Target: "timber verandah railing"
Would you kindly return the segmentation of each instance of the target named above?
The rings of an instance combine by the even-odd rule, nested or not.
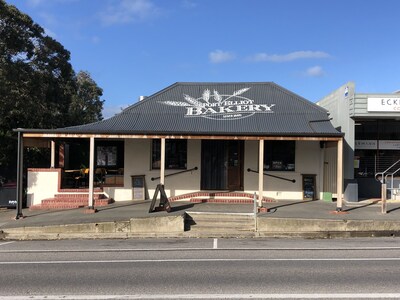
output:
[[[263,171],[263,175],[266,176],[272,177],[275,178],[282,180],[287,181],[294,183],[297,181],[294,179],[289,179],[282,177],[270,174],[264,173]],[[249,167],[247,170],[249,172],[257,173],[258,175],[259,171],[250,169]]]

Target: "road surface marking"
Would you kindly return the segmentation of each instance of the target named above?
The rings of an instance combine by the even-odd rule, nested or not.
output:
[[[67,261],[69,260],[39,261],[6,261],[0,262],[0,265],[27,264],[66,264],[103,263],[163,263],[163,262],[167,263],[174,262],[178,263],[183,262],[252,262],[252,261],[256,262],[293,261],[302,261],[306,262],[323,261],[391,261],[400,261],[400,257],[386,258],[371,258],[367,257],[365,258],[253,258],[245,259],[247,258],[229,259],[230,258],[225,259],[221,258],[211,259],[142,259],[120,260],[75,260]]]
[[[213,249],[218,249],[218,239],[216,238],[214,238],[213,243]]]
[[[14,296],[0,296],[0,299],[5,300],[38,300],[59,299],[70,300],[74,299],[78,300],[85,299],[91,300],[124,299],[322,299],[320,298],[327,299],[395,299],[400,297],[400,293],[326,293],[304,294],[297,294],[291,294],[170,294],[172,295],[164,294],[148,294],[126,295],[46,295]]]
[[[111,252],[155,252],[166,251],[164,252],[173,251],[206,251],[210,249],[206,247],[202,248],[197,247],[189,248],[182,248],[120,248],[98,249],[82,249],[78,250],[72,249],[41,249],[30,250],[24,249],[0,250],[0,253],[49,253],[83,253],[88,252],[92,253]],[[218,250],[223,251],[345,251],[352,250],[356,251],[373,250],[379,251],[380,250],[400,250],[400,247],[392,246],[386,247],[357,247],[335,248],[308,248],[310,247],[302,248],[297,247],[293,248],[271,248],[273,247],[265,248],[229,248],[231,247],[224,248],[218,247]],[[13,241],[7,243],[15,243]]]
[[[12,241],[8,242],[0,243],[0,247],[1,246],[9,244],[15,243],[15,241]]]

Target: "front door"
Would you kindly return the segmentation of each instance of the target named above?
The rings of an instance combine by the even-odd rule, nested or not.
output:
[[[217,140],[202,140],[202,153],[201,190],[243,190],[243,159],[244,145],[243,141]]]

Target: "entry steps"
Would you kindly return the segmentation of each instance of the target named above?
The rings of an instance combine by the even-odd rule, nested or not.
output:
[[[239,204],[250,204],[254,203],[254,195],[250,193],[240,192],[209,192],[200,191],[176,196],[169,197],[169,202],[182,201],[188,201],[194,203],[216,203]],[[263,197],[262,203],[267,203],[276,202],[276,200],[272,198],[268,197]]]
[[[185,229],[189,234],[191,233],[196,236],[206,235],[208,237],[249,237],[254,236],[256,229],[255,223],[256,221],[254,213],[228,213],[206,212],[198,212],[186,211],[185,222]]]
[[[29,207],[29,210],[53,210],[70,209],[74,209],[88,206],[89,196],[87,191],[87,193],[81,191],[77,192],[62,192],[53,196],[55,197],[42,200],[40,204],[33,205]],[[114,201],[106,196],[104,193],[100,191],[96,191],[94,194],[94,206],[106,206]]]

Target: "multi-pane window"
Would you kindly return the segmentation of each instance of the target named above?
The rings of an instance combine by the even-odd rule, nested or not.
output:
[[[295,141],[264,141],[264,170],[271,171],[295,171]]]
[[[172,140],[167,139],[165,143],[165,169],[186,169],[187,165],[187,140]],[[154,139],[152,142],[152,169],[159,169],[161,161],[161,139]]]
[[[97,166],[107,167],[108,166],[116,166],[117,164],[117,147],[115,146],[98,146],[97,149]]]

